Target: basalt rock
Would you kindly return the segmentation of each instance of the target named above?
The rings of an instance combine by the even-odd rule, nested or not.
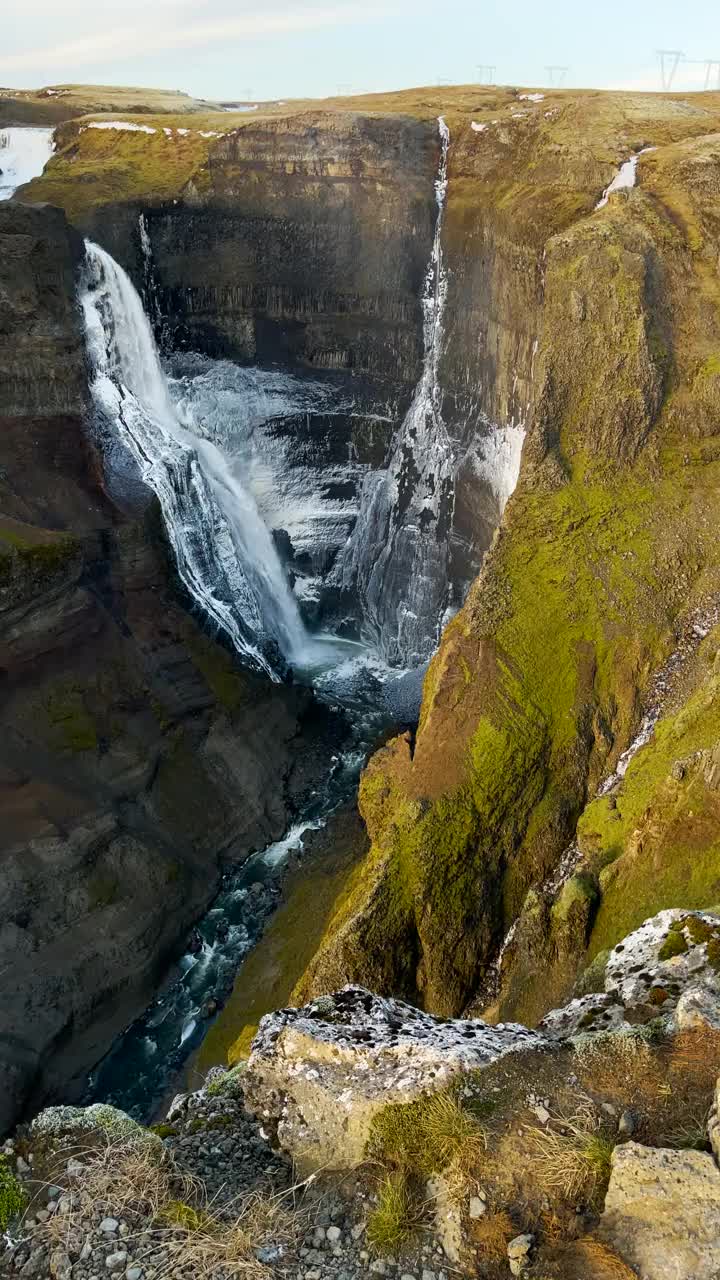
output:
[[[518,1025],[492,1027],[479,1021],[444,1021],[429,1016],[402,1002],[381,998],[362,988],[349,987],[331,996],[324,996],[300,1010],[288,1009],[264,1017],[253,1043],[249,1067],[243,1078],[244,1091],[256,1109],[276,1127],[278,1142],[305,1170],[353,1167],[363,1159],[374,1117],[388,1104],[408,1102],[448,1085],[459,1073],[477,1070],[514,1051],[543,1047],[543,1037]]]
[[[271,686],[251,676],[192,618],[175,579],[155,506],[137,484],[121,510],[105,496],[101,466],[86,428],[86,371],[75,295],[79,242],[58,210],[0,206],[0,288],[3,334],[0,380],[0,663],[2,669],[0,769],[2,899],[0,911],[0,1132],[26,1107],[74,1090],[120,1030],[142,1009],[218,884],[223,865],[278,837],[313,774],[313,744],[326,730],[306,691]],[[304,722],[311,754],[296,777],[292,757]]]

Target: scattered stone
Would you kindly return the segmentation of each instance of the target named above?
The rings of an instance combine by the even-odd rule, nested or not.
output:
[[[469,1205],[469,1217],[474,1220],[477,1220],[483,1216],[487,1210],[487,1204],[478,1196],[470,1198]]]
[[[630,1109],[625,1109],[621,1115],[618,1124],[618,1134],[621,1139],[626,1139],[632,1136],[636,1127],[636,1118],[634,1112]]]
[[[107,1256],[105,1260],[106,1268],[111,1271],[115,1271],[125,1267],[128,1256],[127,1251],[121,1250]]]
[[[187,1093],[178,1093],[173,1099],[168,1110],[166,1118],[167,1122],[172,1122],[188,1110],[189,1096]]]
[[[109,1217],[102,1220],[99,1227],[99,1231],[106,1233],[113,1233],[117,1232],[119,1225],[118,1220]]]
[[[331,1245],[338,1244],[342,1237],[342,1233],[339,1227],[335,1226],[330,1226],[326,1232],[326,1238]]]
[[[534,1238],[533,1234],[525,1233],[517,1236],[508,1244],[507,1248],[510,1270],[513,1276],[518,1276],[530,1266],[530,1256],[534,1243]]]

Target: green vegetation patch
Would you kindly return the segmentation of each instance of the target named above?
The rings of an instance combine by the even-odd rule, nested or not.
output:
[[[6,1231],[12,1222],[22,1214],[28,1202],[28,1198],[21,1185],[13,1173],[6,1158],[0,1156],[0,1231]]]

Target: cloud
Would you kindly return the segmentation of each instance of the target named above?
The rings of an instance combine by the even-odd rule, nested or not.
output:
[[[38,48],[26,49],[0,57],[0,73],[43,68],[90,65],[99,61],[116,61],[128,56],[175,49],[204,47],[231,42],[378,20],[401,11],[401,6],[370,0],[362,2],[351,2],[316,5],[293,4],[292,8],[250,13],[244,15],[209,17],[204,21],[177,18],[174,24],[164,15],[164,21],[154,26],[143,20],[142,27],[124,26],[101,30],[81,38]],[[184,8],[183,0],[165,0],[166,7]]]

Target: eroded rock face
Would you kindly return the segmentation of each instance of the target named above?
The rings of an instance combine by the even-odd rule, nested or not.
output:
[[[58,210],[0,206],[0,647],[2,736],[0,742],[0,1133],[28,1106],[73,1091],[73,1083],[106,1052],[118,1032],[142,1010],[191,926],[212,898],[225,864],[282,835],[299,794],[311,784],[317,762],[312,747],[298,772],[292,765],[303,720],[316,744],[323,732],[306,692],[272,686],[245,673],[191,618],[175,584],[156,509],[144,491],[122,512],[103,495],[99,462],[85,433],[86,387],[83,340],[74,300],[78,242]]]
[[[701,1026],[720,1027],[720,972],[717,965],[720,952],[720,918],[710,913],[665,910],[648,920],[613,949],[607,962],[604,981],[605,991],[581,997],[548,1014],[539,1025],[543,1033],[554,1038],[562,1038],[582,1032],[619,1030],[659,1016],[671,1017],[678,1030]]]
[[[244,1085],[253,1105],[276,1126],[279,1144],[293,1155],[302,1169],[351,1167],[363,1158],[374,1115],[391,1102],[406,1102],[446,1086],[457,1073],[479,1069],[516,1050],[543,1047],[543,1037],[518,1025],[490,1026],[480,1021],[438,1020],[401,1001],[383,999],[360,987],[346,987],[342,992],[319,998],[300,1010],[288,1009],[266,1016],[260,1024]]]
[[[720,1173],[711,1155],[699,1152],[647,1148],[631,1142],[615,1147],[613,1167],[600,1229],[603,1236],[637,1271],[642,1280],[716,1280],[720,1272]]]

